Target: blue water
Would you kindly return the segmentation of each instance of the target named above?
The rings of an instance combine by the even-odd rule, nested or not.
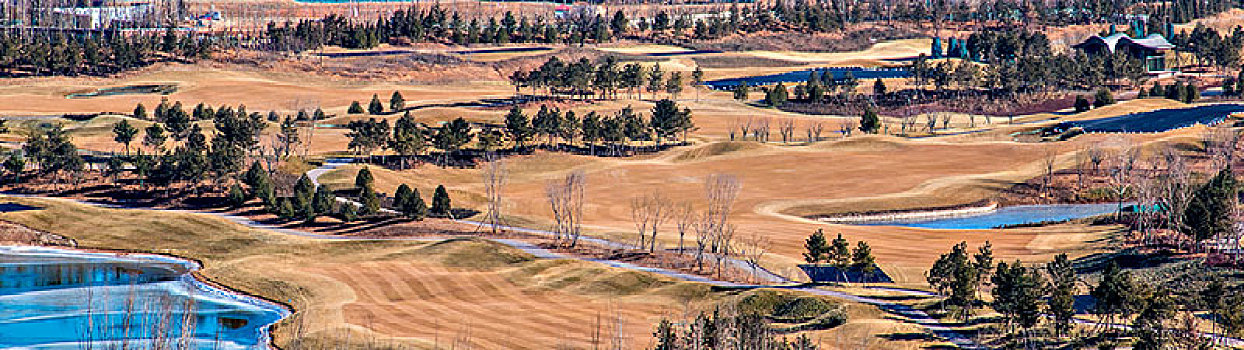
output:
[[[197,267],[194,263],[160,256],[99,254],[46,248],[0,247],[0,348],[70,349],[123,348],[218,349],[222,350],[267,349],[267,327],[288,314],[282,307],[256,299],[234,294],[197,282],[188,273]]]
[[[1008,225],[1014,225],[1075,219],[1111,213],[1115,212],[1118,208],[1118,203],[1100,203],[1098,204],[1065,204],[1043,205],[1028,205],[1003,207],[991,212],[964,216],[910,220],[875,221],[860,224],[871,226],[898,226],[937,229],[988,229]]]
[[[1191,126],[1197,124],[1213,124],[1223,121],[1233,113],[1244,112],[1244,105],[1234,104],[1214,104],[1194,107],[1190,108],[1164,109],[1113,117],[1082,121],[1068,122],[1069,125],[1083,128],[1087,132],[1161,132]]]
[[[714,89],[727,89],[738,85],[743,82],[747,82],[750,86],[775,84],[779,82],[786,83],[793,83],[806,82],[813,69],[776,74],[708,81],[703,84]],[[911,75],[906,68],[872,68],[850,67],[831,67],[827,68],[814,68],[821,74],[832,74],[834,79],[844,79],[848,70],[856,79],[897,78],[904,78]]]

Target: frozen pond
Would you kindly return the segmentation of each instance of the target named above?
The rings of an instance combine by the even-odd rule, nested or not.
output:
[[[730,89],[744,82],[751,86],[766,85],[780,83],[797,83],[806,82],[814,70],[821,75],[829,74],[835,79],[844,79],[849,71],[855,79],[904,78],[911,75],[906,68],[901,67],[893,68],[834,67],[828,67],[788,72],[777,74],[707,81],[703,84],[714,89]]]
[[[1069,122],[1071,126],[1081,127],[1087,132],[1107,132],[1111,133],[1144,132],[1160,132],[1202,124],[1210,125],[1221,122],[1234,113],[1244,112],[1244,105],[1234,104],[1213,104],[1187,108],[1164,109],[1099,119]]]
[[[268,327],[289,313],[281,307],[258,299],[230,293],[198,282],[188,273],[198,267],[192,262],[155,255],[123,255],[28,247],[0,247],[0,348],[55,349],[129,348],[134,349],[268,349]]]
[[[898,226],[937,229],[989,229],[1004,226],[1068,220],[1101,215],[1115,212],[1118,208],[1118,203],[1100,203],[1096,204],[1063,204],[1041,205],[1027,205],[1004,207],[988,212],[949,217],[912,219],[908,220],[901,219],[858,223],[859,225],[878,226]]]

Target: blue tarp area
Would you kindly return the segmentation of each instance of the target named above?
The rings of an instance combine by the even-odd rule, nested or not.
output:
[[[802,264],[798,265],[813,282],[820,283],[893,283],[893,280],[879,267],[874,265],[871,273],[866,274],[861,267],[851,267],[846,269],[845,273],[837,267],[825,265]],[[845,276],[846,280],[842,280]]]
[[[1099,119],[1069,122],[1065,123],[1071,126],[1083,128],[1085,132],[1110,132],[1114,133],[1123,132],[1127,133],[1138,132],[1163,132],[1175,129],[1201,124],[1209,125],[1218,123],[1226,119],[1233,113],[1244,112],[1244,105],[1236,104],[1216,104],[1189,108],[1169,109],[1164,109]]]

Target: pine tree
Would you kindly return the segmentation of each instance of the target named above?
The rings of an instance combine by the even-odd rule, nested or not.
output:
[[[1113,95],[1108,88],[1102,87],[1097,90],[1095,94],[1094,99],[1093,106],[1099,108],[1116,103]]]
[[[432,201],[432,205],[430,209],[430,214],[441,217],[450,217],[452,208],[450,197],[447,191],[443,185],[439,185],[435,190]]]
[[[376,94],[373,94],[371,101],[368,108],[368,113],[372,115],[379,115],[383,113],[384,109],[383,105]]]
[[[147,119],[148,117],[146,109],[141,102],[137,104],[133,112],[133,117],[137,119]]]
[[[780,82],[767,90],[766,89],[765,103],[772,107],[779,107],[785,103],[788,99],[788,93],[786,87]]]
[[[113,129],[114,137],[114,141],[123,144],[125,148],[125,154],[128,155],[130,145],[139,131],[129,123],[128,120],[123,119],[122,121],[114,125]]]
[[[360,114],[364,112],[364,111],[359,102],[357,101],[352,101],[352,102],[349,107],[347,113],[350,114]]]
[[[399,111],[405,109],[405,103],[404,99],[402,95],[399,91],[394,91],[390,98],[390,110],[395,111]]]
[[[526,142],[531,138],[534,133],[530,122],[519,107],[515,105],[510,110],[505,119],[506,128],[510,135],[511,139],[515,142],[517,147],[524,147]]]
[[[374,186],[374,179],[368,167],[364,167],[357,172],[354,183],[355,188],[361,191],[362,189],[370,188]]]
[[[358,216],[356,206],[351,203],[340,203],[338,206],[337,215],[339,219],[346,223],[354,222],[358,220]]]
[[[323,186],[317,186],[312,201],[312,209],[317,213],[327,215],[333,214],[334,206],[336,202],[336,196],[325,187]]]
[[[852,254],[852,266],[860,271],[865,279],[865,281],[871,280],[877,269],[875,258],[872,254],[870,245],[862,240],[858,242],[856,247]]]
[[[887,88],[884,82],[881,78],[877,78],[874,82],[873,87],[873,94],[877,97],[884,96],[887,92]]]
[[[879,118],[875,111],[872,107],[866,107],[864,114],[862,115],[859,127],[862,132],[873,134],[878,133],[881,127]]]
[[[1074,103],[1075,111],[1079,113],[1085,112],[1091,109],[1091,103],[1087,99],[1082,96],[1077,96]]]
[[[234,182],[230,187],[227,197],[227,201],[230,206],[234,208],[238,208],[244,206],[248,198],[241,186]]]
[[[818,230],[808,237],[805,243],[805,247],[806,251],[803,255],[806,262],[810,264],[817,264],[826,259],[827,252],[829,251],[828,243],[825,237],[822,229],[816,229]]]
[[[1185,86],[1185,91],[1183,95],[1183,103],[1192,103],[1198,100],[1201,94],[1195,84],[1190,83]]]
[[[409,185],[403,183],[398,187],[394,193],[393,202],[393,206],[400,211],[406,206],[406,201],[410,198],[408,198],[412,191]]]
[[[164,132],[164,130],[159,123],[153,123],[145,129],[145,135],[143,141],[143,145],[154,148],[158,150],[162,150],[167,138]]]
[[[1070,332],[1075,311],[1075,299],[1077,279],[1075,271],[1066,254],[1058,254],[1051,262],[1046,265],[1046,270],[1049,277],[1049,284],[1047,288],[1049,292],[1048,305],[1048,312],[1053,316],[1055,335],[1060,336],[1066,336]]]
[[[1187,223],[1189,233],[1199,242],[1214,238],[1232,232],[1233,228],[1232,214],[1239,188],[1229,165],[1195,191],[1190,202],[1185,210],[1183,222]]]
[[[750,94],[749,87],[746,81],[734,86],[733,93],[733,99],[741,101],[746,101],[749,97],[749,92]]]
[[[360,205],[359,216],[369,216],[379,214],[380,210],[380,200],[378,195],[371,186],[363,188],[360,194]]]

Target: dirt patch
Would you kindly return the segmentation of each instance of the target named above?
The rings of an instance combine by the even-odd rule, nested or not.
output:
[[[0,245],[19,245],[44,246],[77,247],[77,242],[72,239],[59,235],[44,231],[35,230],[19,224],[4,220],[0,220]],[[11,202],[5,205],[13,205]]]

